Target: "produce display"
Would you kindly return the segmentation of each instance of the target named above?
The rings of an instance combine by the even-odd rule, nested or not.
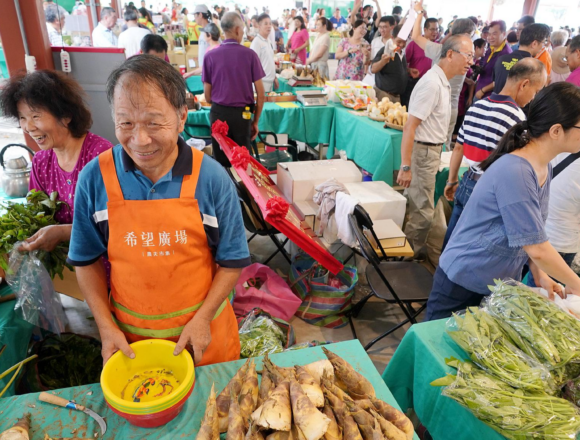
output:
[[[367,110],[371,119],[381,121],[385,121],[390,124],[403,127],[407,121],[408,117],[406,106],[402,106],[399,102],[395,103],[391,102],[386,96],[379,102],[374,102],[369,103]]]
[[[345,107],[350,108],[354,110],[366,110],[368,106],[372,101],[371,97],[370,97],[364,93],[357,93],[357,90],[350,92],[346,92],[339,90],[337,93],[341,103]]]
[[[58,193],[54,192],[49,195],[41,191],[33,190],[27,194],[25,204],[7,202],[1,206],[6,211],[0,218],[0,267],[8,273],[10,269],[8,264],[7,255],[16,243],[30,238],[43,227],[58,224],[53,216],[67,203],[58,201]],[[74,270],[66,261],[68,250],[68,243],[61,243],[51,252],[40,251],[39,257],[53,279],[57,274],[62,280],[64,267]]]
[[[491,287],[492,294],[484,300],[481,307],[467,309],[464,314],[455,314],[447,324],[448,333],[455,342],[469,354],[472,362],[461,362],[454,359],[449,360],[448,364],[458,369],[457,376],[450,375],[431,383],[435,386],[446,386],[442,394],[452,398],[470,410],[474,415],[509,439],[575,439],[580,430],[580,410],[577,406],[580,394],[580,321],[548,299],[520,283],[496,281],[496,285]]]
[[[403,413],[377,398],[371,384],[346,361],[331,351],[323,348],[328,360],[322,360],[307,365],[284,368],[277,366],[266,356],[263,361],[262,379],[259,384],[254,361],[248,361],[241,367],[216,399],[213,387],[206,405],[206,409],[197,440],[217,440],[220,433],[227,432],[226,438],[230,440],[318,440],[322,438],[326,440],[410,440],[413,436],[413,425]]]
[[[294,95],[290,92],[284,92],[280,93],[271,91],[273,92],[267,92],[266,96],[274,97],[281,96],[292,96]]]
[[[287,341],[285,334],[275,322],[267,316],[251,314],[242,324],[239,330],[239,334],[241,346],[241,352],[240,357],[247,358],[276,353],[284,351]]]

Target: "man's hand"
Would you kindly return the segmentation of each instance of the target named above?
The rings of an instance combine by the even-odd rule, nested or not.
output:
[[[466,107],[468,108],[472,106],[473,102],[473,97],[468,97],[467,101],[466,102]]]
[[[409,68],[408,70],[411,78],[415,79],[419,78],[420,72],[418,69],[414,68]]]
[[[447,200],[451,202],[453,202],[458,185],[454,185],[450,186],[451,185],[446,185],[444,191],[444,195]]]
[[[482,89],[480,89],[475,95],[476,98],[480,100],[483,99],[484,95],[484,93]]]
[[[397,183],[401,186],[407,189],[410,185],[412,177],[412,173],[411,170],[407,171],[399,170],[397,178]]]
[[[174,353],[175,356],[179,355],[188,344],[192,347],[194,356],[194,364],[200,364],[204,353],[211,341],[211,331],[210,327],[211,321],[204,318],[200,314],[196,314],[184,328],[175,348]]]
[[[259,131],[257,122],[252,122],[251,127],[251,139],[252,141],[256,139],[257,136]]]
[[[135,359],[135,354],[129,345],[124,334],[119,328],[112,324],[105,329],[99,329],[102,343],[102,348],[103,366],[115,352],[121,350],[124,355],[132,359]]]
[[[386,61],[386,63],[390,62],[392,58],[391,57],[391,56],[387,54],[383,54],[381,57],[382,62],[383,61]]]
[[[418,0],[420,1],[416,1],[414,5],[414,10],[418,13],[422,11],[423,9],[423,0]]]
[[[24,242],[20,248],[21,251],[31,251],[39,249],[49,252],[54,250],[60,242],[65,241],[63,234],[63,225],[50,225],[52,226],[47,226],[41,229],[35,234]]]
[[[279,82],[277,76],[274,80],[273,85],[273,90],[277,90],[279,87]]]

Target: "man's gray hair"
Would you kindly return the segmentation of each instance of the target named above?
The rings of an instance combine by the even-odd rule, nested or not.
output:
[[[239,14],[235,12],[231,11],[226,13],[225,13],[221,21],[221,25],[223,32],[230,32],[237,27],[243,27],[243,22]]]
[[[138,21],[138,14],[136,9],[130,8],[126,8],[125,12],[124,13],[124,20],[127,21]]]
[[[116,13],[115,9],[111,7],[105,7],[101,9],[100,20],[101,18],[101,20],[115,13]]]
[[[45,12],[45,21],[48,23],[54,23],[58,21],[61,19],[59,10],[57,5],[53,4],[49,4],[46,8],[44,12]]]
[[[445,58],[450,50],[453,51],[457,51],[461,48],[461,44],[464,39],[469,38],[466,34],[460,34],[458,35],[453,35],[447,38],[443,44],[441,54],[441,59]]]
[[[186,87],[184,79],[177,70],[164,60],[152,55],[143,55],[129,57],[119,68],[112,72],[108,78],[106,86],[107,98],[110,104],[113,105],[115,88],[124,75],[131,75],[131,83],[140,88],[144,88],[153,87],[157,88],[177,111],[181,111],[186,104]]]
[[[454,35],[467,34],[471,37],[475,33],[476,29],[476,25],[471,19],[467,18],[461,18],[455,20],[451,30],[451,34]]]
[[[568,31],[564,30],[557,30],[552,32],[550,39],[553,47],[555,48],[557,47],[564,46],[567,41],[569,37],[569,35]]]

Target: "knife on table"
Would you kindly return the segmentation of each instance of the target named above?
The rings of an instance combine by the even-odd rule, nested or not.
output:
[[[70,409],[81,411],[85,413],[94,419],[98,424],[101,430],[102,437],[106,433],[107,427],[106,423],[102,417],[97,414],[92,410],[76,403],[72,401],[69,401],[61,397],[51,394],[45,392],[41,392],[39,396],[39,400],[48,403]]]

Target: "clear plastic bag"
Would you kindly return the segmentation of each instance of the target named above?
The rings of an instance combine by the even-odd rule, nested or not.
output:
[[[6,275],[6,280],[14,292],[17,298],[15,308],[16,313],[23,319],[35,325],[58,335],[65,331],[66,317],[59,295],[55,291],[50,275],[38,257],[38,251],[26,252],[18,252],[22,242],[17,242],[10,253],[9,258],[10,269]]]
[[[254,309],[248,313],[241,324],[239,330],[239,334],[241,346],[241,358],[246,358],[282,352],[285,348],[287,343],[287,338],[283,331],[276,322],[259,309]]]
[[[503,382],[481,370],[471,363],[461,363],[456,360],[454,366],[458,368],[457,376],[449,376],[431,383],[436,386],[447,385],[442,394],[453,399],[465,407],[479,419],[509,439],[515,440],[532,439],[548,439],[552,440],[575,439],[580,429],[580,414],[578,408],[566,400],[548,395],[543,392],[531,392],[513,388]]]
[[[485,371],[513,387],[530,391],[544,391],[552,395],[557,393],[558,388],[547,366],[526,354],[514,346],[495,318],[482,309],[474,307],[455,315],[447,321],[447,333],[461,348],[469,354],[472,361]]]
[[[496,285],[490,288],[493,293],[483,301],[484,309],[493,316],[520,350],[543,363],[549,364],[552,370],[563,369],[569,362],[580,363],[580,322],[555,304],[526,286],[513,280],[496,281]],[[560,379],[565,380],[563,376],[559,378],[555,376],[556,382],[561,385]]]

